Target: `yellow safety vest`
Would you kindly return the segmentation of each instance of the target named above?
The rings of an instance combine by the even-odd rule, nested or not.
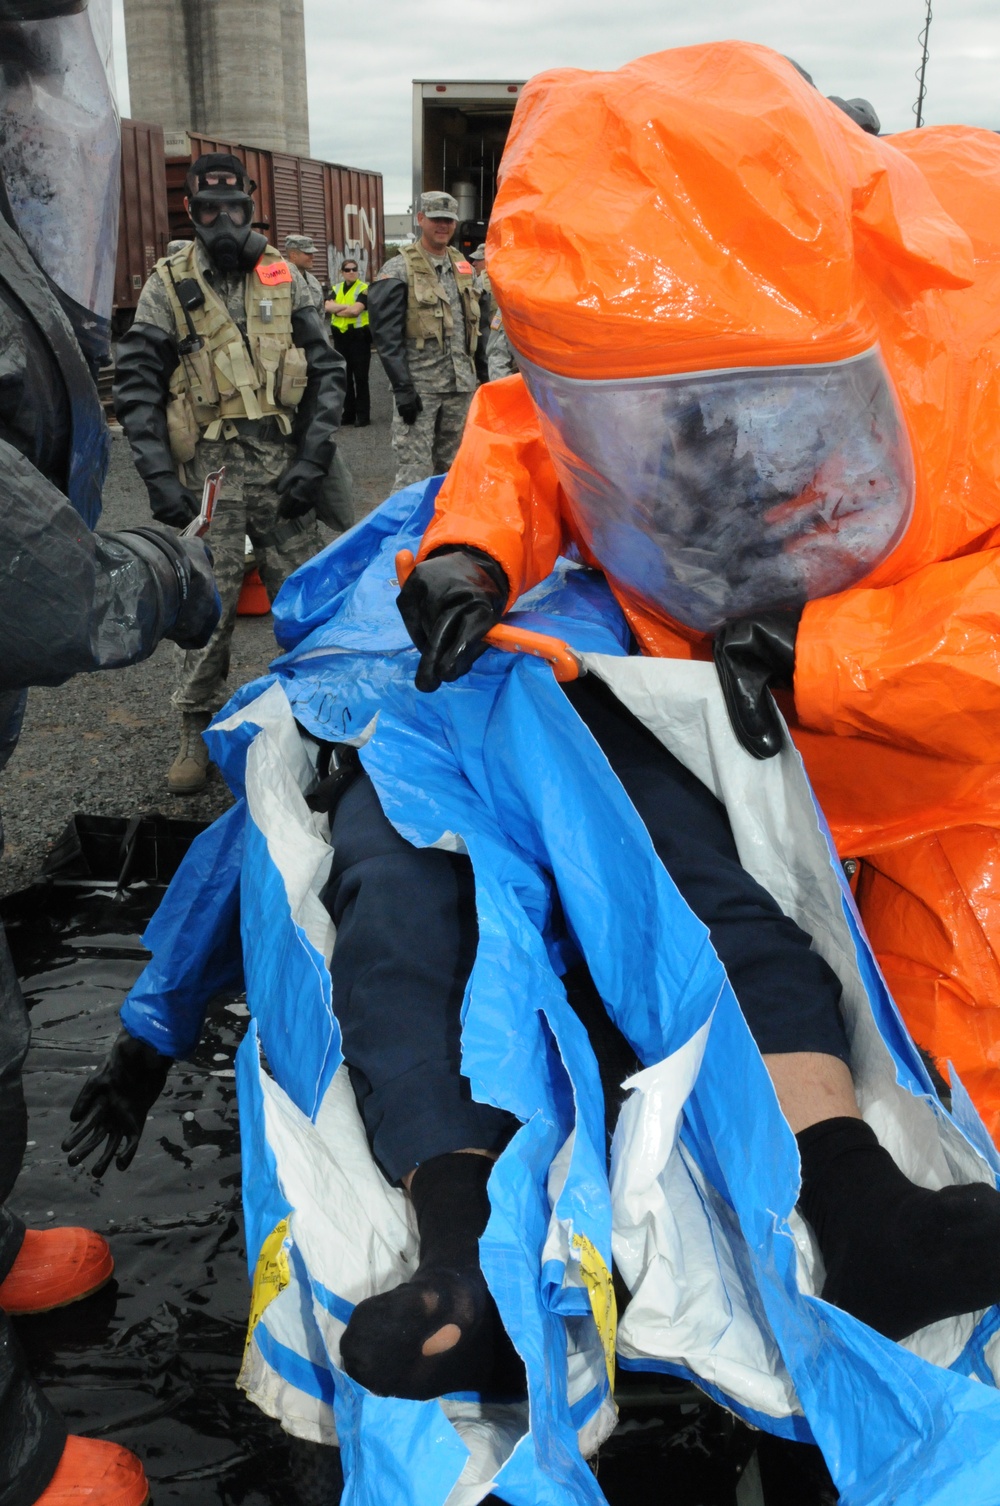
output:
[[[348,305],[358,301],[358,295],[368,292],[368,284],[358,279],[348,288],[344,281],[332,290],[332,299],[335,304]],[[369,325],[369,316],[366,308],[361,315],[350,317],[340,317],[331,313],[331,326],[342,333],[352,328],[361,328]]]
[[[269,246],[245,282],[246,337],[229,314],[228,308],[200,272],[194,243],[155,265],[170,302],[179,340],[189,337],[188,315],[202,347],[182,356],[171,378],[167,418],[171,448],[175,461],[182,465],[193,458],[198,440],[232,439],[238,433],[233,420],[273,417],[283,435],[290,435],[294,410],[302,399],[309,379],[306,354],[294,344],[292,330],[292,272],[281,253]],[[193,279],[201,290],[205,302],[185,314],[174,286],[184,279]]]
[[[417,241],[400,248],[407,270],[408,290],[406,336],[417,340],[417,348],[422,350],[427,340],[433,337],[443,349],[445,335],[452,335],[454,323],[451,304],[433,265]],[[475,276],[471,265],[450,245],[447,249],[451,260],[463,306],[466,326],[466,349],[471,356],[476,352],[479,330],[479,298],[475,288]]]

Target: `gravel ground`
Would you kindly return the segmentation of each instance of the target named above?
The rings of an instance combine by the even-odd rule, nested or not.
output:
[[[176,750],[177,720],[169,702],[179,650],[164,642],[148,661],[125,669],[78,677],[60,688],[32,690],[19,746],[0,778],[0,801],[7,844],[0,862],[0,895],[25,887],[37,876],[46,853],[75,813],[126,816],[157,811],[197,819],[214,819],[232,802],[227,787],[214,771],[205,790],[195,797],[170,797],[164,778]],[[372,361],[372,423],[368,428],[343,430],[340,447],[354,477],[357,517],[362,517],[390,493],[395,467],[390,443],[391,393],[377,356]],[[135,472],[123,433],[114,425],[111,466],[105,490],[102,528],[109,531],[150,521],[145,488]],[[233,642],[231,681],[232,689],[264,673],[276,650],[269,617],[239,618]]]

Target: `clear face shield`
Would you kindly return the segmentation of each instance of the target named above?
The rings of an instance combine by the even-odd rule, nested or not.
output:
[[[0,169],[9,215],[28,247],[53,284],[87,354],[92,360],[107,348],[116,268],[120,182],[120,137],[117,111],[108,76],[106,49],[97,42],[106,35],[107,0],[93,0],[90,14],[78,4],[71,8],[54,0],[0,0]]]
[[[582,381],[557,376],[519,357],[519,365],[541,418],[543,432],[578,530],[610,578],[651,609],[699,632],[713,632],[722,622],[769,608],[792,606],[848,588],[869,573],[896,545],[910,521],[914,494],[913,463],[906,429],[878,349],[829,365],[745,369],[632,380]]]

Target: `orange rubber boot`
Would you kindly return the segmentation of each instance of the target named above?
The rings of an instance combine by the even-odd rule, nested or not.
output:
[[[114,1262],[108,1243],[99,1235],[83,1228],[66,1227],[42,1231],[26,1230],[23,1244],[7,1276],[0,1285],[0,1310],[12,1315],[36,1314],[65,1306],[91,1294],[106,1284],[113,1274]]]
[[[142,1464],[137,1457],[121,1446],[105,1441],[70,1435],[52,1481],[37,1501],[36,1506],[142,1506],[149,1500],[149,1488]]]

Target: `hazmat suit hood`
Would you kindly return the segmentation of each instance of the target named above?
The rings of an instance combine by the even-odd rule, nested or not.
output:
[[[892,553],[911,525],[917,479],[912,443],[874,290],[889,278],[908,302],[932,289],[963,288],[972,277],[971,244],[911,164],[822,97],[789,61],[757,45],[726,43],[659,53],[609,74],[561,70],[535,78],[523,91],[505,153],[488,242],[491,282],[577,529],[610,578],[649,609],[700,633],[762,608],[794,605],[856,585]]]
[[[91,7],[52,0],[19,0],[0,4],[0,210],[15,227],[53,287],[93,368],[108,351],[116,261],[120,178],[120,127],[105,60],[95,36],[105,0],[95,0]]]

